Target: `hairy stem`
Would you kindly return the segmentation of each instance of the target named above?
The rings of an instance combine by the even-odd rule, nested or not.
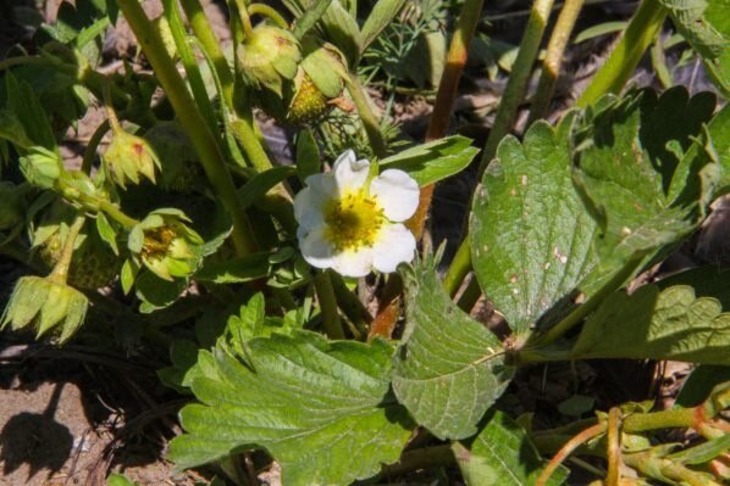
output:
[[[618,42],[606,61],[598,71],[586,90],[579,98],[575,105],[579,107],[585,107],[594,103],[603,95],[609,93],[617,93],[621,90],[635,70],[644,53],[656,37],[668,13],[666,9],[658,3],[658,0],[643,0]]]
[[[239,205],[235,187],[230,173],[225,165],[223,153],[218,141],[191,97],[183,80],[177,71],[174,63],[166,51],[160,37],[145,14],[137,0],[118,0],[118,5],[128,21],[150,63],[153,67],[158,80],[165,91],[179,119],[200,157],[201,163],[212,186],[224,205],[232,215],[233,223],[232,239],[238,255],[242,256],[256,251],[257,245],[248,217]]]
[[[322,314],[323,324],[325,332],[330,339],[335,340],[340,340],[345,338],[342,328],[338,312],[337,303],[333,286],[330,277],[329,270],[317,272],[314,278],[314,283]]]
[[[559,15],[548,45],[536,94],[530,109],[530,115],[528,121],[528,126],[546,115],[553,95],[556,82],[559,75],[565,49],[579,14],[584,4],[584,0],[566,0]]]
[[[65,284],[67,279],[68,272],[73,255],[75,242],[86,220],[84,216],[81,215],[77,216],[69,229],[61,254],[50,275],[49,278],[52,282],[59,284]]]
[[[510,77],[503,93],[493,126],[490,132],[483,152],[478,179],[481,179],[481,175],[494,157],[496,153],[497,146],[508,133],[512,129],[519,105],[523,99],[525,90],[549,17],[554,0],[535,0],[526,27]]]
[[[233,109],[233,98],[234,80],[233,75],[226,59],[220,47],[220,42],[211,28],[208,20],[200,4],[199,0],[181,0],[181,4],[193,32],[205,52],[212,61],[222,86],[222,95],[229,109]]]
[[[364,89],[355,73],[351,73],[348,75],[344,75],[343,77],[349,93],[356,106],[370,143],[376,156],[383,159],[387,154],[387,150],[385,141],[381,132],[378,120],[371,106]]]
[[[536,481],[536,486],[545,486],[548,482],[550,478],[564,460],[576,449],[593,438],[603,433],[606,429],[606,424],[596,424],[579,433],[566,443],[562,447],[549,462]]]

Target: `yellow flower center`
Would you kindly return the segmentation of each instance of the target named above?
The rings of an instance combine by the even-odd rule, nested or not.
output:
[[[374,243],[385,219],[382,209],[375,200],[370,197],[363,191],[348,193],[339,200],[333,200],[325,210],[325,220],[327,224],[327,238],[338,251],[355,250],[361,247],[371,247]]]
[[[144,231],[145,237],[142,252],[143,257],[149,260],[160,260],[164,258],[168,252],[172,243],[176,236],[175,232],[170,227],[164,226],[155,228]]]

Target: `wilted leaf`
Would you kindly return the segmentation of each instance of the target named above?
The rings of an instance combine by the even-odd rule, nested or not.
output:
[[[393,388],[400,402],[404,404],[418,423],[440,438],[465,438],[477,432],[477,424],[486,411],[502,393],[514,373],[514,369],[505,365],[502,345],[496,337],[481,324],[473,320],[451,302],[441,285],[432,263],[422,263],[403,271],[406,299],[406,330],[395,360]]]
[[[478,486],[485,485],[498,485],[533,486],[541,472],[543,463],[539,453],[520,426],[502,412],[494,411],[486,426],[474,440],[469,450],[463,443],[455,442],[452,447],[462,473],[468,485]],[[565,468],[559,468],[547,483],[548,486],[558,486],[568,477]]]
[[[251,361],[245,364],[218,349],[213,353],[201,352],[198,367],[204,367],[193,374],[192,390],[202,404],[187,405],[181,412],[181,420],[187,433],[173,440],[170,447],[170,457],[181,468],[194,467],[251,447],[264,447],[281,465],[283,483],[295,485],[324,484],[344,484],[371,476],[379,471],[381,463],[395,462],[411,432],[406,411],[388,396],[393,349],[381,340],[367,345],[355,342],[329,342],[322,336],[308,332],[298,332],[292,337],[274,335],[270,338],[258,338],[248,342]]]

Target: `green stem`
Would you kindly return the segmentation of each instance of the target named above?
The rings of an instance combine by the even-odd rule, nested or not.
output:
[[[333,340],[341,340],[345,338],[342,328],[338,312],[336,298],[328,270],[317,272],[314,278],[314,283],[322,315],[324,329],[328,337]]]
[[[526,86],[529,79],[548,20],[554,0],[535,0],[532,7],[531,11],[513,68],[501,99],[494,123],[485,145],[479,171],[478,180],[482,179],[481,175],[494,157],[496,153],[497,146],[512,128],[519,106],[523,99]]]
[[[626,416],[623,420],[622,428],[624,432],[632,434],[662,429],[673,428],[691,428],[695,423],[697,415],[696,408],[679,408],[679,407],[661,411],[648,413],[637,413]],[[703,407],[703,404],[698,407]]]
[[[127,229],[131,229],[134,226],[139,223],[139,221],[126,215],[115,205],[107,200],[98,198],[94,196],[80,192],[74,187],[66,183],[63,176],[56,181],[54,188],[65,198],[79,204],[92,212],[101,211],[107,215]]]
[[[253,29],[249,13],[245,4],[243,0],[234,0],[235,6],[238,11],[245,38],[250,39],[253,35]]]
[[[274,22],[277,26],[283,29],[288,30],[289,26],[285,19],[274,9],[266,4],[256,3],[251,3],[248,8],[248,13],[252,16],[257,14],[262,15],[268,18]]]
[[[609,93],[617,93],[621,90],[635,70],[643,55],[658,33],[667,15],[667,10],[655,0],[643,0],[628,25],[626,29],[606,61],[598,71],[586,90],[579,98],[575,105],[579,107],[585,107],[594,103],[603,95]]]
[[[242,256],[256,251],[257,247],[249,221],[245,213],[240,207],[231,175],[226,166],[221,148],[210,126],[206,125],[205,119],[195,104],[165,47],[159,35],[150,22],[137,0],[118,0],[119,7],[126,17],[155,73],[174,109],[181,124],[187,133],[200,157],[201,163],[212,186],[224,205],[232,215],[233,223],[232,239],[238,255]]]
[[[117,206],[112,203],[108,201],[100,201],[98,204],[99,209],[101,209],[106,215],[110,217],[125,228],[130,229],[139,223],[139,221],[124,214]]]
[[[456,294],[471,268],[471,261],[469,237],[467,237],[459,247],[448,269],[443,281],[444,288],[452,299]]]
[[[377,157],[382,158],[387,155],[386,143],[380,130],[379,123],[364,89],[355,73],[351,73],[348,75],[343,75],[348,91],[352,99],[356,106],[372,148]]]
[[[658,480],[662,483],[666,483],[667,479],[677,482],[671,484],[681,484],[689,486],[719,486],[722,484],[715,481],[708,474],[690,469],[678,462],[656,456],[653,450],[649,449],[648,451],[629,454],[624,454],[622,457],[623,462],[630,467],[642,473],[649,478],[654,478]]]
[[[230,128],[234,137],[242,147],[251,165],[259,172],[263,172],[273,167],[273,165],[259,140],[253,125],[253,119],[251,111],[247,110],[241,117],[230,122]]]
[[[212,60],[222,86],[222,95],[229,109],[233,110],[233,98],[234,80],[233,75],[226,59],[220,47],[220,42],[215,35],[205,14],[200,4],[199,0],[181,0],[181,4],[194,34],[200,42],[202,48]]]
[[[566,0],[559,15],[548,45],[537,90],[531,107],[527,126],[544,117],[547,112],[553,95],[556,82],[560,72],[565,48],[572,32],[578,16],[584,4],[584,0]]]
[[[213,127],[217,125],[217,121],[213,107],[202,77],[198,63],[186,39],[187,34],[179,10],[177,0],[163,0],[164,15],[167,19],[176,47],[187,75],[187,79],[192,91],[193,97],[209,127]]]
[[[110,124],[108,120],[106,120],[97,127],[89,141],[84,153],[81,169],[85,174],[89,175],[91,170],[94,159],[96,156],[96,151],[104,136],[110,128]]]
[[[457,304],[459,308],[468,313],[471,311],[481,295],[481,289],[476,276],[472,276],[471,280],[468,282],[467,286],[459,299]]]
[[[67,276],[73,255],[76,238],[77,238],[86,220],[86,217],[80,215],[76,217],[68,232],[61,254],[50,275],[49,276],[49,280],[58,284],[66,284]]]
[[[477,26],[480,21],[480,16],[484,0],[466,0],[463,5],[449,49],[445,68],[439,84],[438,90],[432,113],[429,119],[429,124],[426,136],[426,141],[437,139],[445,135],[450,116],[457,93],[459,81],[468,57],[468,51]]]
[[[339,307],[347,318],[355,327],[360,334],[364,337],[368,335],[368,327],[373,320],[372,316],[365,306],[355,294],[348,289],[343,279],[340,275],[333,272],[330,274],[333,287]]]

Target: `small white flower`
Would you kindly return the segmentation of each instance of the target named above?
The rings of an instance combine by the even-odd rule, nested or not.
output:
[[[382,272],[393,272],[399,263],[413,260],[416,243],[414,236],[402,223],[414,214],[419,202],[419,188],[415,180],[401,170],[389,169],[376,176],[371,173],[371,164],[366,160],[357,160],[353,150],[348,150],[339,157],[329,173],[311,175],[306,181],[307,186],[296,196],[294,203],[295,217],[300,225],[297,234],[303,256],[308,263],[317,268],[332,268],[343,276],[356,277],[366,276],[373,268]]]

